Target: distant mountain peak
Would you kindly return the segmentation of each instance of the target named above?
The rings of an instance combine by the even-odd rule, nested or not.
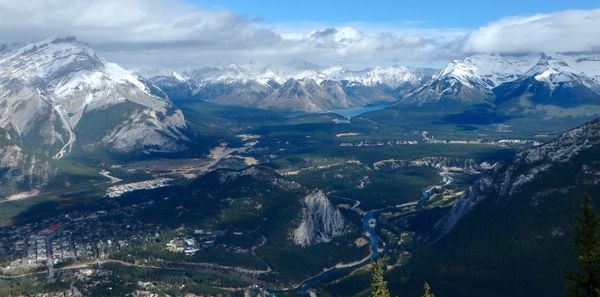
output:
[[[560,58],[549,54],[543,53],[535,66],[534,66],[524,74],[525,77],[529,76],[534,78],[539,81],[547,82],[553,85],[557,82],[561,81],[562,82],[568,81],[578,78],[580,73],[574,69]]]
[[[584,59],[585,55],[546,53],[520,55],[477,54],[458,60],[454,60],[439,72],[431,82],[409,94],[403,102],[418,105],[444,103],[460,103],[473,104],[482,103],[501,104],[509,102],[521,104],[546,104],[565,107],[571,107],[592,102],[597,102],[600,92],[600,68],[596,59]]]

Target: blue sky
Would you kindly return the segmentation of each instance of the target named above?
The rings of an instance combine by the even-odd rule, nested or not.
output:
[[[305,22],[338,23],[358,22],[391,24],[400,23],[411,24],[418,27],[435,28],[475,28],[495,20],[508,16],[527,15],[560,11],[570,9],[583,9],[600,8],[600,1],[596,0],[511,0],[493,1],[481,0],[477,1],[467,0],[439,1],[361,0],[299,0],[295,1],[283,0],[187,0],[204,8],[217,9],[227,9],[250,18],[259,18],[266,22]]]

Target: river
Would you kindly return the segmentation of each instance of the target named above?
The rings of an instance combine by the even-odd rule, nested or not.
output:
[[[453,179],[448,171],[444,170],[438,174],[442,177],[442,185],[435,185],[425,188],[420,199],[391,207],[383,209],[376,209],[364,212],[359,210],[354,207],[352,209],[361,214],[363,234],[368,237],[370,246],[370,251],[368,256],[355,262],[347,263],[340,263],[335,266],[326,269],[322,272],[306,280],[298,286],[294,288],[282,290],[269,290],[273,293],[294,292],[306,292],[321,283],[325,281],[340,277],[369,262],[377,259],[385,253],[385,241],[380,247],[380,241],[376,229],[377,220],[375,216],[384,211],[394,211],[401,210],[407,207],[414,207],[421,208],[429,199],[433,195],[435,191],[441,190],[452,183]],[[348,201],[353,199],[346,198]]]
[[[443,184],[441,185],[434,185],[429,187],[424,190],[418,204],[420,207],[424,205],[429,199],[434,194],[438,191],[440,191],[444,189],[444,188],[452,183],[453,179],[448,171],[443,171],[438,174],[442,177],[442,180]]]

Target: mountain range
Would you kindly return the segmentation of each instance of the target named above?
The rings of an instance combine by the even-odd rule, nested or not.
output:
[[[392,102],[431,79],[436,70],[427,68],[415,68],[400,66],[371,68],[357,71],[336,67],[327,68],[305,63],[296,63],[290,66],[257,67],[234,65],[201,68],[181,74],[175,72],[169,75],[156,76],[151,79],[174,100],[200,99],[216,103],[273,109],[309,112],[320,112],[336,109],[355,107],[381,102]]]
[[[340,67],[324,67],[300,61],[281,65],[260,66],[253,64],[204,67],[184,72],[170,72],[147,79],[100,57],[87,45],[71,37],[50,39],[26,45],[4,45],[0,51],[1,95],[4,99],[0,111],[0,126],[46,155],[60,157],[74,148],[95,146],[84,139],[77,142],[77,130],[86,130],[86,119],[109,110],[121,109],[112,119],[113,123],[103,128],[101,142],[103,147],[119,152],[142,151],[149,153],[156,151],[170,152],[185,150],[185,120],[172,101],[201,100],[221,104],[290,111],[317,112],[356,107],[385,102],[407,105],[425,106],[440,104],[460,105],[487,104],[514,109],[537,110],[539,106],[569,108],[592,105],[597,107],[600,97],[600,57],[592,54],[539,54],[517,55],[477,54],[451,62],[441,70],[401,66],[377,67],[360,70],[352,70]],[[147,131],[144,138],[129,137],[121,127],[127,120],[128,126]],[[53,135],[38,144],[35,130]]]
[[[384,102],[422,106],[436,104],[469,105],[485,103],[489,104],[533,108],[538,104],[569,108],[585,105],[597,105],[600,98],[600,74],[597,69],[600,64],[600,56],[584,54],[549,54],[542,53],[522,55],[477,54],[450,63],[440,70],[399,66],[366,69],[357,71],[336,67],[321,67],[306,63],[297,63],[287,67],[277,66],[266,67],[232,65],[199,68],[188,72],[156,76],[151,79],[175,100],[191,100],[198,99],[216,103],[273,109],[312,112],[320,112]]]

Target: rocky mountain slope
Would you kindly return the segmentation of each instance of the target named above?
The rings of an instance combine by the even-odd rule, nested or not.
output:
[[[419,221],[414,221],[414,227],[421,231],[428,244],[415,252],[410,264],[402,268],[409,270],[412,281],[391,281],[391,286],[397,286],[400,290],[407,289],[417,280],[428,280],[435,284],[438,291],[445,296],[455,297],[476,296],[564,296],[565,280],[565,271],[574,271],[577,266],[577,258],[573,244],[573,224],[585,195],[591,195],[595,210],[600,209],[600,118],[564,133],[553,141],[521,152],[510,161],[499,165],[471,186],[449,211],[432,211]],[[432,224],[423,222],[437,222]]]
[[[14,193],[24,191],[30,191],[38,188],[46,184],[50,178],[55,174],[55,169],[47,161],[25,151],[20,147],[11,142],[10,135],[4,130],[0,129],[0,179],[1,183],[0,192],[0,200]]]
[[[560,191],[578,184],[587,183],[594,185],[600,185],[600,118],[566,132],[556,139],[548,143],[532,148],[520,153],[510,162],[501,166],[497,166],[492,173],[482,178],[472,185],[454,205],[449,213],[437,223],[436,228],[442,235],[451,231],[463,217],[475,210],[478,204],[487,199],[508,199],[522,192],[527,186],[545,178],[551,177],[551,183],[535,189],[536,194],[551,191]]]
[[[523,56],[519,57],[479,54],[460,60],[456,60],[450,63],[435,76],[433,80],[408,96],[404,101],[419,105],[440,102],[457,102],[476,103],[488,101],[493,99],[491,92],[492,89],[505,82],[513,80],[526,71],[534,64],[535,57],[531,56]]]
[[[299,221],[298,225],[292,231],[292,239],[295,244],[303,246],[307,246],[323,242],[329,242],[334,238],[344,234],[347,230],[347,225],[346,221],[339,210],[332,205],[326,195],[321,191],[310,191],[303,186],[295,182],[287,180],[276,173],[268,169],[256,167],[250,167],[241,171],[220,171],[213,173],[205,178],[201,178],[204,182],[208,179],[217,178],[219,185],[217,188],[224,187],[228,188],[232,187],[234,188],[250,183],[262,185],[252,191],[262,192],[264,188],[270,188],[277,189],[273,192],[283,192],[292,197],[297,194],[301,194],[304,198],[299,201],[289,201],[286,209],[297,211],[296,215],[287,219],[291,222]],[[268,201],[269,198],[259,194],[259,200]],[[269,207],[272,202],[263,202],[261,207]],[[301,202],[302,208],[298,211],[297,207]]]
[[[67,38],[54,38],[6,50],[0,57],[0,126],[8,131],[15,141],[32,150],[57,159],[62,158],[77,148],[88,149],[106,148],[114,152],[129,153],[173,152],[185,149],[185,137],[182,131],[186,126],[182,113],[166,99],[153,95],[153,86],[117,65],[106,61],[100,57],[87,45],[71,37]]]

